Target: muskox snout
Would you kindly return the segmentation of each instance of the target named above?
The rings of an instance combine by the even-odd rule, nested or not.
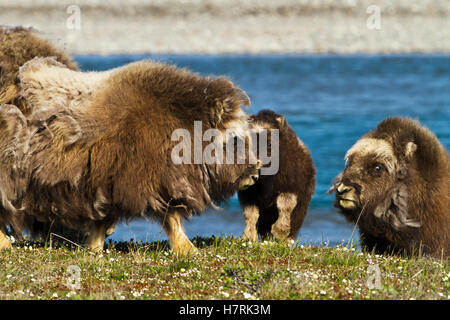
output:
[[[358,202],[359,202],[357,193],[357,189],[355,187],[341,182],[337,185],[335,189],[336,193],[336,197],[337,203],[341,208],[348,209],[352,209],[356,207]]]
[[[243,176],[239,182],[238,190],[245,190],[256,183],[258,181],[259,177],[259,170],[256,168],[248,168]]]
[[[341,183],[337,186],[336,191],[336,192],[338,195],[342,195],[351,191],[352,191],[353,187],[347,186],[345,184]]]

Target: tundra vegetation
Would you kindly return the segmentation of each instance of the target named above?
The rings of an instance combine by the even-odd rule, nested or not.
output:
[[[399,255],[379,255],[361,250],[352,243],[343,243],[337,246],[297,244],[291,247],[277,241],[251,242],[240,239],[210,237],[191,239],[198,248],[196,253],[188,256],[178,255],[171,251],[166,242],[152,243],[109,243],[103,252],[94,252],[64,243],[51,247],[41,243],[25,243],[16,245],[11,249],[0,251],[0,299],[302,299],[450,299],[450,263],[446,260],[417,257],[403,257]],[[69,272],[74,266],[79,269],[79,289],[73,288],[73,274]],[[374,277],[378,268],[380,277],[377,285]]]

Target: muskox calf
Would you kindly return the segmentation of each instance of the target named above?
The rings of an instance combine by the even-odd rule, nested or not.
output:
[[[348,220],[357,224],[361,234],[362,245],[368,249],[378,252],[399,252],[428,254],[437,257],[448,257],[450,252],[450,163],[447,151],[439,142],[435,135],[416,121],[406,118],[392,117],[380,122],[376,129],[363,136],[346,154],[347,166],[337,179],[331,190],[336,192],[336,205]]]
[[[255,241],[258,234],[263,238],[270,234],[279,239],[290,241],[295,239],[304,220],[315,187],[315,168],[309,151],[288,124],[284,117],[269,110],[263,110],[256,115],[250,117],[251,126],[257,132],[261,129],[268,131],[270,136],[272,130],[278,130],[279,169],[275,174],[267,175],[261,175],[258,181],[247,189],[238,192],[239,201],[244,210],[245,226],[243,237]],[[275,146],[268,144],[269,154]]]
[[[235,135],[245,140],[249,130],[247,116],[240,107],[250,105],[246,93],[225,78],[201,77],[186,70],[163,64],[144,61],[103,72],[84,73],[72,71],[62,64],[50,58],[36,58],[24,65],[19,73],[21,92],[31,113],[19,127],[14,117],[21,112],[12,105],[3,106],[3,126],[7,128],[5,142],[24,136],[28,137],[23,143],[11,144],[14,157],[8,160],[8,168],[15,169],[18,173],[5,175],[5,181],[0,181],[0,187],[14,185],[14,193],[1,192],[3,205],[10,214],[25,213],[44,223],[55,221],[69,227],[88,233],[87,247],[101,249],[108,229],[118,221],[148,216],[159,221],[168,235],[171,246],[175,251],[185,253],[194,247],[183,231],[182,220],[232,196],[237,190],[253,184],[258,174],[259,163],[250,157],[251,150],[247,144],[248,158],[241,164],[202,161],[178,164],[173,161],[173,148],[181,143],[188,145],[196,145],[194,127],[200,123],[203,130],[213,129],[220,134],[219,147],[224,149],[227,142]],[[173,132],[180,130],[190,133],[189,141],[177,141],[173,139]],[[208,144],[205,140],[200,142],[201,149]],[[193,149],[192,158],[198,157]]]

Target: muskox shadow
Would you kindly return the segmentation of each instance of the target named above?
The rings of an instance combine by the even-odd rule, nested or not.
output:
[[[23,248],[44,249],[48,248],[57,249],[62,249],[73,252],[79,250],[91,251],[90,249],[83,246],[81,241],[75,241],[76,237],[81,240],[83,236],[81,233],[63,234],[65,235],[50,233],[46,239],[34,240],[25,236],[22,240],[18,240],[14,242],[14,246],[18,248]],[[131,238],[129,241],[115,241],[109,238],[105,243],[104,250],[116,251],[121,253],[142,252],[170,252],[171,250],[170,244],[168,240],[150,241],[152,242],[142,241]],[[217,237],[213,235],[214,236],[204,237],[197,236],[191,239],[191,242],[195,245],[197,249],[205,249],[213,247],[219,247],[230,238]]]

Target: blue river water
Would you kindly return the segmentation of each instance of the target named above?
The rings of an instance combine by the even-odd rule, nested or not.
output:
[[[333,196],[325,194],[334,178],[344,167],[344,153],[354,142],[388,116],[407,116],[418,120],[433,131],[448,150],[450,146],[450,55],[395,55],[347,56],[325,55],[316,56],[292,55],[126,55],[103,56],[75,56],[81,68],[86,71],[111,69],[140,59],[150,59],[172,63],[190,69],[203,75],[225,75],[246,91],[251,100],[251,106],[246,112],[253,113],[268,108],[284,115],[289,123],[311,151],[317,171],[316,189],[305,221],[298,236],[300,242],[317,244],[328,241],[331,245],[348,241],[353,231],[353,226],[346,223],[333,206]],[[241,236],[244,225],[244,220],[236,196],[225,203],[220,211],[210,210],[184,224],[188,236]],[[129,240],[154,241],[167,238],[159,225],[152,221],[139,220],[119,225],[112,240]],[[357,240],[358,234],[356,230],[352,238]]]

